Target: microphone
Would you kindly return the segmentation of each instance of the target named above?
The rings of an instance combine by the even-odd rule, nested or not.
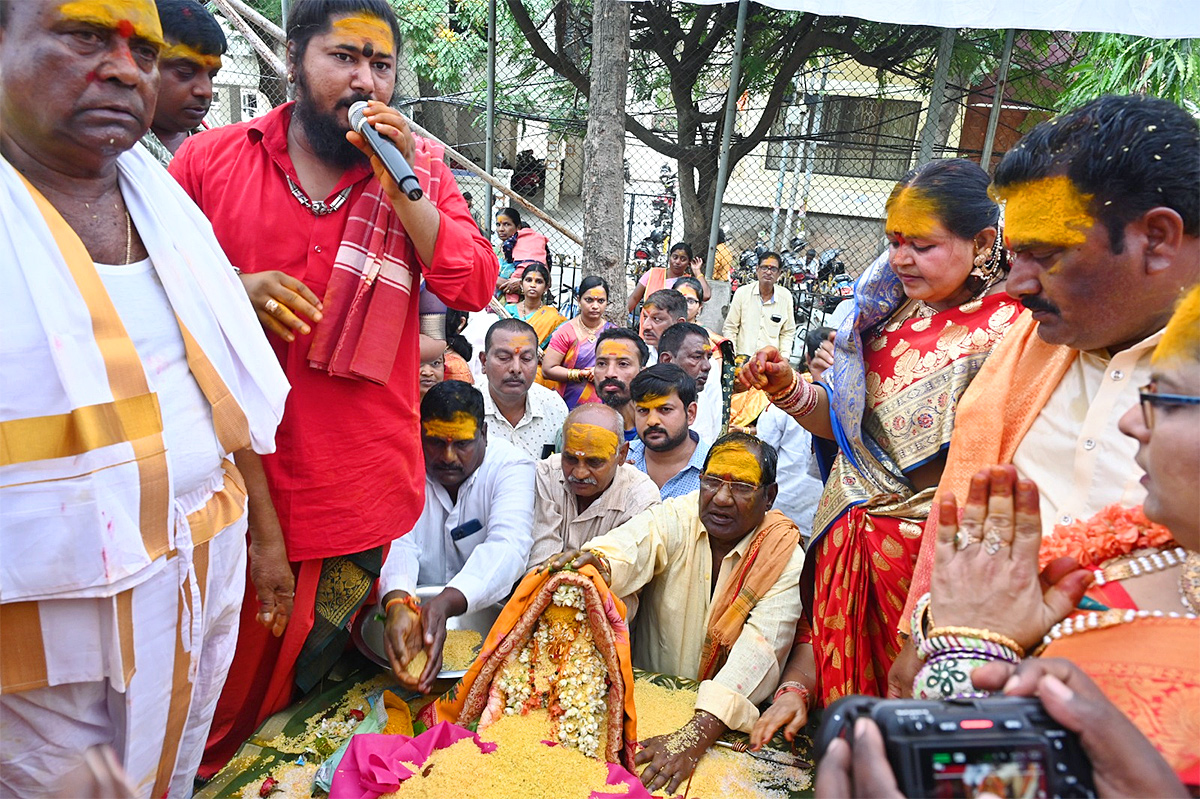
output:
[[[418,201],[423,195],[423,191],[410,166],[392,140],[379,134],[366,119],[364,113],[368,106],[366,101],[357,101],[349,107],[349,121],[352,129],[362,135],[376,155],[380,158],[388,172],[410,201]]]

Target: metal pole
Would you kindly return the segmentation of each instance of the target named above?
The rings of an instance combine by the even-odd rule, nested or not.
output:
[[[1008,29],[1006,33],[1004,47],[997,81],[993,88],[993,101],[986,132],[980,164],[983,169],[990,172],[990,165],[996,132],[1013,50],[1015,35],[1015,29]]]
[[[824,58],[820,85],[814,109],[809,113],[808,138],[804,145],[804,160],[805,164],[804,185],[802,200],[802,213],[796,211],[801,222],[799,234],[806,233],[808,203],[814,168],[815,144],[812,139],[814,135],[820,134],[824,98],[830,69],[831,57],[827,55]],[[793,186],[790,209],[796,208],[796,191],[799,185],[798,180]],[[789,211],[786,229],[791,232],[791,210]]]
[[[727,183],[729,167],[729,153],[737,106],[737,95],[740,78],[745,24],[749,5],[748,0],[739,0],[733,58],[726,104],[716,187],[705,268],[706,278],[712,278],[715,254],[719,232],[720,216],[724,191]]]
[[[936,64],[925,123],[920,134],[918,160],[919,165],[932,160],[940,113],[944,100],[946,83],[953,47],[957,32],[956,28],[947,28],[943,30],[936,57]]]
[[[281,0],[281,28],[285,33],[285,41],[286,39],[286,34],[289,11],[289,0]]]
[[[495,92],[497,35],[496,12],[496,0],[489,0],[488,19],[487,72],[486,107],[485,158],[484,168],[488,175],[492,175],[494,170],[495,126]],[[489,183],[485,192],[485,210],[488,228],[492,226],[493,204],[494,200],[492,187]]]

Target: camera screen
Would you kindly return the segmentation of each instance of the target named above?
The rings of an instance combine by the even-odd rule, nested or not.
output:
[[[988,794],[1007,799],[1034,799],[1047,796],[1046,763],[1046,748],[1039,743],[1002,748],[983,746],[948,746],[926,749],[921,753],[922,775],[926,795],[940,799],[972,799],[982,794]]]

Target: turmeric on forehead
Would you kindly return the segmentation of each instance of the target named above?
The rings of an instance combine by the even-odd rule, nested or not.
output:
[[[619,445],[617,435],[609,429],[596,425],[579,422],[571,422],[564,431],[564,450],[580,458],[601,458],[607,461],[616,455]]]
[[[478,428],[475,418],[467,412],[459,411],[454,413],[450,420],[432,419],[421,422],[423,430],[425,436],[448,441],[465,441],[475,439]]]
[[[385,21],[378,17],[366,14],[353,14],[334,21],[332,25],[334,31],[342,35],[351,37],[374,44],[376,51],[381,51],[386,54],[390,54],[394,48],[393,34],[390,27]]]
[[[762,470],[757,456],[742,444],[730,442],[715,446],[712,450],[705,473],[755,485],[760,485],[762,478]]]
[[[1092,195],[1082,194],[1065,174],[1015,184],[994,190],[996,197],[1005,203],[1005,238],[1008,245],[1014,247],[1041,245],[1071,247],[1083,244],[1095,221],[1089,210]]]
[[[1164,331],[1163,335],[1152,356],[1152,364],[1156,366],[1164,365],[1173,366],[1182,361],[1200,361],[1200,284],[1188,292],[1177,306]]]
[[[927,238],[933,235],[940,223],[941,209],[935,200],[920,187],[906,186],[897,193],[890,197],[886,205],[887,216],[886,223],[886,232],[909,238]]]
[[[175,60],[186,60],[197,64],[206,72],[218,70],[223,66],[221,56],[205,54],[188,45],[180,43],[170,45],[162,50],[159,55],[160,62]]]
[[[59,9],[59,13],[66,19],[89,23],[116,30],[119,34],[127,38],[136,35],[159,44],[164,43],[162,30],[155,3],[151,0],[77,0],[63,4]]]
[[[636,401],[636,405],[651,409],[656,409],[668,403],[674,395],[673,393],[666,395],[648,394]]]

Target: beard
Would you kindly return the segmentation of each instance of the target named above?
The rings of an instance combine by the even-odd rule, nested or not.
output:
[[[320,110],[309,89],[303,69],[297,69],[296,74],[297,97],[293,111],[293,119],[300,124],[312,151],[324,162],[343,169],[368,163],[366,157],[344,137],[350,128],[342,126],[336,113],[339,108],[347,108],[355,102],[369,100],[372,96],[365,94],[356,94],[338,101],[331,111]]]
[[[658,440],[652,443],[644,437],[642,439],[646,448],[656,452],[667,452],[673,450],[685,441],[688,437],[689,432],[687,426],[676,436],[671,436],[665,428],[659,427],[649,429],[643,433],[643,437],[646,433],[652,432],[661,432],[667,436],[665,440]]]
[[[631,400],[627,385],[622,381],[615,378],[607,378],[598,385],[597,389],[602,402],[609,407],[619,410],[629,403]],[[612,386],[619,389],[619,393],[609,392],[604,390],[607,386]]]

